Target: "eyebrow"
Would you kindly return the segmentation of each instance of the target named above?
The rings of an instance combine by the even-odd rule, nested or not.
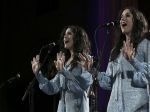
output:
[[[69,31],[67,32],[64,33],[66,34],[75,34],[73,32]]]
[[[125,13],[127,14],[131,14],[130,11],[129,13]]]
[[[129,14],[133,14],[131,12],[127,12],[126,14],[125,12],[125,15]],[[124,14],[121,14],[121,18],[123,15]]]

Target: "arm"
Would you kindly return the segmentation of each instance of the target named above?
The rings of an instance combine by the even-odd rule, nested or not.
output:
[[[58,93],[60,90],[60,79],[59,74],[56,74],[56,75],[53,79],[49,80],[46,78],[44,78],[41,72],[41,70],[37,76],[36,74],[36,77],[39,83],[39,88],[44,92],[49,95],[52,95]]]
[[[87,90],[87,89],[90,85],[92,82],[92,75],[86,70],[82,67],[80,66],[78,66],[74,68],[73,71],[74,72],[71,72],[66,69],[65,68],[58,72],[60,73],[68,80],[67,83],[67,85],[68,89],[74,92],[83,91]]]
[[[33,60],[31,62],[33,72],[35,75],[39,83],[39,88],[44,92],[47,94],[51,95],[56,93],[60,91],[60,79],[58,74],[56,74],[56,76],[51,80],[50,81],[46,78],[44,78],[41,72],[41,70],[37,75],[37,72],[40,67],[39,59],[40,59],[39,55],[36,55],[36,57],[33,57]]]
[[[127,42],[123,42],[123,44],[124,50],[121,50],[122,53],[124,57],[134,68],[135,69],[133,78],[133,82],[139,86],[140,87],[142,87],[148,84],[150,79],[150,48],[149,50],[150,46],[150,41],[146,40],[144,40],[140,43],[141,45],[139,46],[141,46],[139,50],[139,52],[142,50],[145,52],[143,53],[144,54],[138,53],[141,54],[140,57],[144,58],[145,62],[140,63],[137,59],[133,57],[134,51],[135,53],[135,48],[133,48],[133,44],[131,42],[130,44],[130,40],[127,44]],[[138,49],[137,50],[138,52]]]
[[[98,82],[101,88],[102,86],[103,89],[110,90],[112,89],[112,77],[111,79],[112,69],[111,63],[110,61],[107,67],[106,73],[104,72],[98,72],[97,75],[98,73],[97,79],[98,77]]]
[[[77,62],[86,69],[92,74],[93,74],[94,79],[96,75],[97,76],[97,80],[100,86],[105,89],[110,90],[111,90],[111,80],[110,75],[106,75],[109,74],[113,74],[111,73],[112,69],[111,64],[110,62],[109,65],[108,65],[106,73],[102,72],[98,72],[95,68],[91,68],[91,67],[93,64],[93,58],[89,56],[84,53],[83,52],[83,56],[80,52],[79,55],[79,57],[81,61],[82,62]]]
[[[150,65],[145,62],[140,63],[136,58],[134,58],[130,61],[129,61],[131,65],[135,68],[133,79],[134,83],[139,86],[142,87],[148,84],[150,80]]]

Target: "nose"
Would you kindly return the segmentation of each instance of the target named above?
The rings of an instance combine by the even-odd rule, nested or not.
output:
[[[123,15],[120,20],[122,21],[126,19],[125,18]]]
[[[64,38],[67,38],[67,35],[65,33]]]
[[[63,41],[64,39],[64,42],[67,38],[67,35],[64,35]]]

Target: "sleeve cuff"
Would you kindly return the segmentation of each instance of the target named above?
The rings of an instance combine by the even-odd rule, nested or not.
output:
[[[41,71],[40,70],[38,74],[35,74],[36,77],[39,83],[45,83],[45,78],[43,76]]]
[[[73,80],[74,79],[70,73],[67,69],[64,68],[60,71],[58,72],[61,74],[69,80]]]
[[[96,73],[96,68],[92,67],[94,68],[92,68],[89,70],[87,71],[92,74],[95,73]]]
[[[135,58],[131,59],[133,60],[128,60],[129,63],[134,67],[136,71],[140,72],[144,71],[142,64]]]

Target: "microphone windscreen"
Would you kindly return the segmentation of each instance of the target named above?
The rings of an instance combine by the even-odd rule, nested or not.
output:
[[[20,74],[18,74],[17,73],[16,78],[20,78]]]

